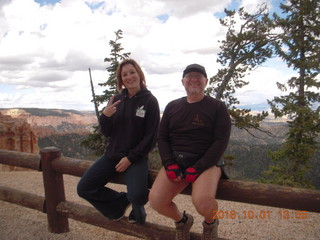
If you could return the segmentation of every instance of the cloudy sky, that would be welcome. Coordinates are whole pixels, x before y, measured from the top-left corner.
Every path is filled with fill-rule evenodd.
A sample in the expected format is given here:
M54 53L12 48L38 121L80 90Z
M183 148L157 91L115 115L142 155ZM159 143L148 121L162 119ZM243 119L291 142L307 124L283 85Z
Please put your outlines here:
M242 6L248 11L253 11L262 0L113 0L1 0L0 5L0 108L22 107L57 108L83 110L94 110L90 88L88 68L91 68L96 93L100 94L103 89L97 85L107 80L108 74L104 58L109 56L110 50L109 41L115 39L114 32L121 28L123 32L122 47L140 64L145 73L148 87L158 99L162 110L168 102L185 94L181 81L182 72L187 64L198 63L205 66L209 77L214 76L220 66L216 62L219 49L218 40L224 39L226 31L219 23L219 17L222 17L224 8L237 9ZM276 86L276 81L284 82L289 78L291 73L281 61L272 59L245 78L251 83L236 94L242 105L257 105L266 104L266 99L271 99L279 93ZM279 4L278 0L265 0L272 12Z

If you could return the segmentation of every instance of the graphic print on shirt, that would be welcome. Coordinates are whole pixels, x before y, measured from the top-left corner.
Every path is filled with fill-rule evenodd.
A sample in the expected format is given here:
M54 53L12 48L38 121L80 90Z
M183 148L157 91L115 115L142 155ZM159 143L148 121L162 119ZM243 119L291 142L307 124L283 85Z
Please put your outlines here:
M136 116L143 118L145 117L146 110L144 109L144 105L142 105L142 106L137 108L136 112Z
M192 125L203 126L204 126L204 124L203 120L201 120L198 113L197 113L192 123Z

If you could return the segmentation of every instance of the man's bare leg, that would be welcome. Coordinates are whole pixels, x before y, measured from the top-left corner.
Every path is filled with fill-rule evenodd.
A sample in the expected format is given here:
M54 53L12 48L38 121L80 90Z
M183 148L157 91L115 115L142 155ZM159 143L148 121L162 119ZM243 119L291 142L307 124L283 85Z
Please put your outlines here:
M153 208L158 212L163 215L172 219L176 222L182 219L183 213L179 211L178 207L176 205L173 201L174 197L178 194L185 188L189 185L184 181L175 181L169 180L163 167L160 170L156 179L154 182L149 195L149 202L152 208Z
M218 166L213 166L202 173L193 184L192 188L192 200L194 205L196 209L200 215L204 216L206 222L209 223L213 222L213 217L214 211L218 211L218 204L215 198L218 185L221 175L221 170Z

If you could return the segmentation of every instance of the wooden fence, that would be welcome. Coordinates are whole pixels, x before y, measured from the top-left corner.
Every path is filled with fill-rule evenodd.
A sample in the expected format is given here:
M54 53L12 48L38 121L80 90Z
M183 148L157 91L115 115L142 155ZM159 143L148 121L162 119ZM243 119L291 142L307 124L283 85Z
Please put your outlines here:
M40 154L41 155L4 150L0 150L0 163L13 166L17 166L42 171L43 175L43 182L45 193L44 197L7 187L0 186L0 200L6 201L12 203L37 210L47 214L48 226L49 231L55 233L64 233L69 231L69 227L68 218L90 224L121 233L146 239L174 239L175 230L168 227L146 222L145 225L131 224L125 218L117 222L109 220L102 215L94 208L66 201L64 189L63 174L71 175L81 177L86 170L93 163L90 161L82 160L61 156L60 150L53 147L41 149ZM293 188L274 185L240 181L228 180L221 180L219 184L217 195L217 199L233 201L268 206L320 213L320 191L307 189ZM158 171L149 171L149 181L150 187L154 181ZM119 175L111 181L115 183L124 184L123 178ZM200 234L191 232L191 239L200 239ZM190 195L191 191L190 186L181 193Z

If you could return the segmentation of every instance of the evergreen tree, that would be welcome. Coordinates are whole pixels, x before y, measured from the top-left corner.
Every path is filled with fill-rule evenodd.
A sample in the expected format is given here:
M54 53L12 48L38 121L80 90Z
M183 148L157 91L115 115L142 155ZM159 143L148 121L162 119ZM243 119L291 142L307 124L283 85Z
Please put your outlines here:
M225 9L226 18L220 19L220 23L224 26L228 28L226 39L222 41L221 47L221 52L219 53L217 62L221 64L223 68L219 69L217 74L209 80L209 86L206 91L207 94L214 95L218 99L224 100L229 108L230 114L232 116L233 124L238 128L247 130L250 134L250 128L259 129L260 123L268 114L267 111L257 115L252 115L250 109L237 109L236 105L240 103L238 99L234 95L237 89L246 86L249 82L243 80L244 76L263 63L272 56L272 45L270 44L273 40L271 20L269 21L267 9L266 5L261 5L256 13L252 14L245 12L243 8L239 8L238 12ZM238 15L241 26L237 28L238 24L235 19Z
M306 178L306 174L310 169L311 161L319 147L317 140L320 130L320 106L319 108L320 96L319 94L320 82L318 77L320 68L320 2L317 0L290 0L283 4L279 5L285 15L284 19L275 14L274 16L276 25L281 31L279 35L279 40L275 46L277 53L297 74L288 80L286 84L282 84L278 83L278 88L288 94L268 101L275 116L276 117L287 116L289 128L286 138L279 151L269 152L274 164L265 174L264 182L300 187L311 187L311 182Z
M122 35L123 34L122 30L115 31L115 36L116 34L115 40L110 40L109 44L111 48L110 57L106 57L103 62L109 62L110 66L106 68L109 73L109 77L107 81L98 85L106 88L105 89L102 95L95 95L93 87L92 85L93 101L95 105L95 109L98 109L98 106L104 105L108 102L112 95L114 95L117 93L117 89L116 85L117 81L116 76L116 71L121 61L129 57L131 53L127 52L128 53L122 53L123 49L119 41L123 38ZM96 155L100 155L104 152L106 139L100 132L99 125L93 127L93 132L85 139L81 143L81 145L94 151Z
M124 49L119 41L123 38L122 36L123 32L119 28L119 30L115 32L116 38L115 40L110 40L109 44L111 47L110 57L105 57L104 62L110 63L110 66L106 68L109 73L109 77L107 81L103 83L100 83L99 86L106 87L102 95L100 95L96 96L96 99L98 106L104 103L108 102L111 96L117 93L116 82L117 82L116 75L116 71L120 62L129 57L131 53L129 52L125 53L121 53Z

